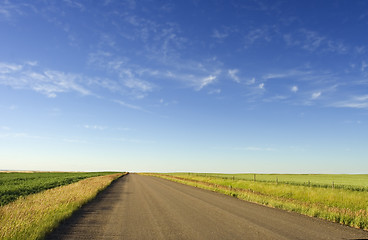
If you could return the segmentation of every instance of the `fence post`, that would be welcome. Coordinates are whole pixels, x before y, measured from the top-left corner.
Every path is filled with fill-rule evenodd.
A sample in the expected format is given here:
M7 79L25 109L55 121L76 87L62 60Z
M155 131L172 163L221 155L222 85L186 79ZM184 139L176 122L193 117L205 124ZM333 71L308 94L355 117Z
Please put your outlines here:
M334 181L332 181L332 187L334 190L335 185L334 187Z
M276 184L278 184L278 176L276 179Z
M256 181L256 174L254 174L254 176L253 180Z

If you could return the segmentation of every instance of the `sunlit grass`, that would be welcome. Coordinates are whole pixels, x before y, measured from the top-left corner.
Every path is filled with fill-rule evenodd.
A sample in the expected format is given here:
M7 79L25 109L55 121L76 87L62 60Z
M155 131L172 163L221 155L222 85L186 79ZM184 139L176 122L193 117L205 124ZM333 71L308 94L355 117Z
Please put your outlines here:
M184 176L190 175L195 176L213 177L226 179L237 180L244 180L253 181L255 178L257 182L263 182L284 183L292 185L296 185L322 187L329 188L333 186L336 188L351 189L353 190L368 191L368 174L255 174L251 173L243 174L232 174L210 173L166 173L167 175Z
M22 197L15 201L4 206L0 207L0 239L41 239L54 228L57 226L60 221L70 216L77 209L87 202L94 198L99 192L105 188L114 180L121 176L122 173L88 178L72 184L47 190L40 193L30 195L26 197Z
M8 173L4 172L0 172L0 206L5 205L17 199L21 196L25 196L43 191L49 189L56 187L70 184L81 180L86 178L105 175L114 174L107 172L12 172Z
M368 191L356 191L349 189L340 188L308 186L271 182L261 182L228 178L210 175L209 176L192 174L152 174L154 175L174 181L230 195L245 200L261 204L268 206L296 212L310 216L317 217L324 219L367 230L368 228Z

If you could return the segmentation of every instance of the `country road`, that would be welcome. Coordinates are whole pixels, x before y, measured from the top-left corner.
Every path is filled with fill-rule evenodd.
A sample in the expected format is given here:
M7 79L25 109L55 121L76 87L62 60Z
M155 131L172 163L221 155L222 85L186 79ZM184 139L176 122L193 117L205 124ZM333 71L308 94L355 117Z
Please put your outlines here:
M114 183L94 200L85 206L46 238L49 239L137 239L141 240L150 239L219 239L223 240L228 239L368 239L368 232L317 219L266 207L250 203L228 196L172 182L158 178L133 174L129 174Z

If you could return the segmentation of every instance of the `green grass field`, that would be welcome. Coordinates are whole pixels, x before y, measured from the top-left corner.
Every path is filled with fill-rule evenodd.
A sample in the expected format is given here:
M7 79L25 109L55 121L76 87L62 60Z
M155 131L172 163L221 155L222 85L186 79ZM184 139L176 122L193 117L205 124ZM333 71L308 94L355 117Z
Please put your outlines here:
M232 174L210 173L165 173L166 175L183 176L181 177L190 176L194 176L213 177L225 179L238 180L243 180L254 181L254 177L257 182L273 182L284 183L294 185L300 185L309 186L330 188L331 187L355 190L360 191L368 191L368 174L355 174L357 175L349 174L255 174L251 173L245 174Z
M113 174L108 172L36 172L32 173L16 172L12 172L8 173L4 172L0 172L0 206L5 205L17 199L22 196L26 196L32 194L56 187L70 184L81 180L87 178L92 177Z
M0 239L8 240L29 239L31 240L42 239L56 227L63 220L71 216L73 212L92 199L101 191L111 184L111 182L125 174L126 173L101 173L105 176L89 177L73 183L66 185L49 189L44 191L19 198L16 200L0 207ZM92 173L89 176L95 175L97 173Z
M368 192L367 188L368 180L368 175L332 175L320 174L316 175L260 174L220 174L192 173L169 173L165 174L150 174L162 178L230 195L245 200L289 211L293 211L310 216L317 217L324 219L367 230L368 228Z

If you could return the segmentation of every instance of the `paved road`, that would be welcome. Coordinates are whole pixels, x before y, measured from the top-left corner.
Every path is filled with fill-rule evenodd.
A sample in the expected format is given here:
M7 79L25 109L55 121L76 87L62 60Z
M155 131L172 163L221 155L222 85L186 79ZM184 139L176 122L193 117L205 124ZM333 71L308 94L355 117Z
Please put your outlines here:
M84 207L49 236L48 239L137 239L141 240L150 239L219 239L223 240L228 239L368 239L368 232L296 214L269 208L250 203L228 196L184 185L153 177L130 174L118 180L95 199Z

